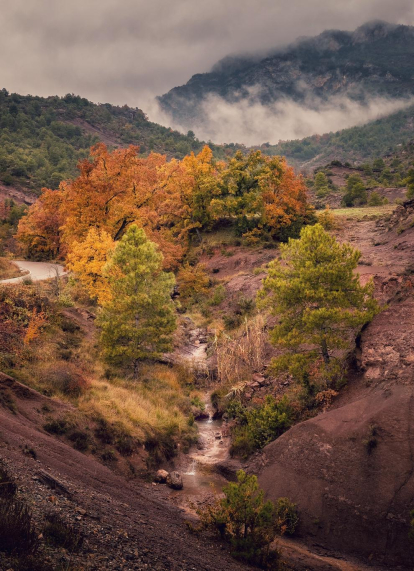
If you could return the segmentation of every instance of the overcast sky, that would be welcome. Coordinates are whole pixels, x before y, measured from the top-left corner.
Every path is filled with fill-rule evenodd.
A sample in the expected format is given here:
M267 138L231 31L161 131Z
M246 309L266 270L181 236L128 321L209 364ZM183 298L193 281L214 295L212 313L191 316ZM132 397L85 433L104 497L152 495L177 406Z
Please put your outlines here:
M145 109L149 98L163 93L175 86L184 83L195 73L208 71L217 60L229 54L267 49L293 41L297 36L314 35L328 28L352 29L369 20L382 19L397 23L414 24L414 0L275 0L0 0L0 87L24 94L50 95L74 92L97 102L125 103Z

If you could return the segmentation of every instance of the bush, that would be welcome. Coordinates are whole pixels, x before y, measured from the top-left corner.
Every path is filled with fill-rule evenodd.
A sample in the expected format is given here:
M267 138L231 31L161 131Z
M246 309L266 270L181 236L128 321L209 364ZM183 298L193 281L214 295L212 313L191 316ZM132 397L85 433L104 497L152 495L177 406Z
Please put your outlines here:
M220 284L215 288L212 296L210 300L210 305L214 306L218 306L219 305L223 302L226 296L226 291L224 286Z
M253 475L248 475L241 469L237 474L237 483L230 483L223 488L224 498L219 500L214 504L198 511L203 526L212 529L232 545L232 555L236 558L265 569L279 570L279 553L269 548L275 536L276 513L274 504L270 501L265 502L263 490L259 490L257 477Z
M335 215L333 214L329 208L325 208L318 216L318 223L322 225L323 228L328 231L335 229L337 224L336 223Z
M75 430L68 436L69 440L73 443L74 448L80 451L84 452L89 448L90 440L89 436L86 432L79 430Z
M297 525L299 521L299 517L297 511L296 505L287 498L279 498L276 503L275 509L276 517L276 529L280 535L292 535L295 533Z
M14 497L17 491L17 486L14 478L7 468L3 463L0 463L0 500L9 499Z
M69 397L79 397L88 389L89 385L88 381L72 367L71 367L67 363L63 364L53 364L45 371L43 380L45 384L55 392L60 392Z
M60 435L64 435L69 431L70 427L69 423L64 419L53 419L44 424L43 428L51 434Z
M108 422L103 418L99 418L97 427L95 430L95 435L102 443L114 445L117 450L124 456L130 456L134 453L135 445L134 440L127 430L119 423L112 424Z
M19 554L30 555L37 551L39 544L38 536L32 524L32 514L28 507L22 502L14 498L0 499L0 550L9 554Z
M179 289L180 296L185 299L196 298L207 294L210 283L210 279L207 273L204 265L198 264L194 266L190 266L187 262L179 271L177 275L177 282Z
M232 441L231 446L229 451L231 456L232 457L236 456L246 460L250 455L254 453L257 448L251 431L247 425L240 426L236 426L233 430L232 435Z
M385 203L383 198L382 198L378 192L374 191L370 194L368 201L368 205L371 206L379 206L384 204Z
M231 456L240 456L245 459L256 450L262 448L288 430L293 422L293 410L286 396L279 400L269 395L267 396L264 404L253 409L249 410L236 400L230 403L227 408L227 414L237 420L239 424L232 430L232 444L230 450Z
M56 513L51 513L46 516L46 523L43 532L43 534L47 542L55 546L64 548L71 552L77 551L81 548L83 541L83 536L78 530L71 525L67 523Z

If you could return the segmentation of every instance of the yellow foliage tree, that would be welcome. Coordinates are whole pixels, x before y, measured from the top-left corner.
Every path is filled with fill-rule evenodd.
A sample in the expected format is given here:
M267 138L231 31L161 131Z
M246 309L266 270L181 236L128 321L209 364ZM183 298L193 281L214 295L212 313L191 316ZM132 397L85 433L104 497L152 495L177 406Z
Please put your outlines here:
M85 240L78 242L73 242L69 253L67 257L67 266L70 271L74 272L79 280L85 288L92 299L96 299L101 306L110 301L110 294L106 278L103 275L103 268L109 259L114 248L114 242L110 235L104 230L100 230L96 228L91 228L87 234Z

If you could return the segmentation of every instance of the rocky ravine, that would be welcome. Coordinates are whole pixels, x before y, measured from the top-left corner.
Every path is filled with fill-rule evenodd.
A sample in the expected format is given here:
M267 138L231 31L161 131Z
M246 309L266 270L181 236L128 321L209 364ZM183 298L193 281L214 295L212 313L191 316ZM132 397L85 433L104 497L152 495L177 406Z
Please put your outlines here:
M414 200L399 208L388 223L364 220L349 222L342 233L362 250L364 265L359 266L363 277L374 277L377 295L389 306L364 329L358 341L354 366L349 374L348 384L329 411L294 427L264 449L263 454L251 464L251 470L259 472L259 482L271 499L287 496L298 505L301 516L300 533L308 544L315 544L364 557L373 563L381 562L391 569L400 564L411 568L414 562L414 548L408 537L410 512L414 507L414 280L412 263L414 259Z
M0 397L5 394L10 398L0 399L0 457L17 480L21 496L29 504L39 531L44 515L49 512L58 513L63 519L80 530L85 538L82 550L74 555L62 549L47 549L44 559L56 569L120 570L127 571L138 570L205 571L249 569L233 559L222 545L189 534L180 510L155 496L152 485L136 479L128 481L94 459L73 449L64 442L47 434L40 423L42 409L55 409L66 406L56 400L45 397L0 373ZM8 561L0 555L0 570L10 569ZM5 406L11 398L14 404L12 411ZM36 458L24 451L35 451Z

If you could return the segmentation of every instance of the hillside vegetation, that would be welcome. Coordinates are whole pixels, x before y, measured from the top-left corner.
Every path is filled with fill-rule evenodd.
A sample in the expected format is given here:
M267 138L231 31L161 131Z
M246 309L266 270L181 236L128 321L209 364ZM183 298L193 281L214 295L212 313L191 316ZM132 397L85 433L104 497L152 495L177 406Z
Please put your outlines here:
M286 156L289 162L301 168L322 165L331 160L339 160L345 162L356 163L375 159L397 150L400 145L408 143L412 138L414 123L414 106L390 115L362 126L358 126L332 133L328 133L321 135L314 135L301 140L283 141L276 145L265 144L260 147L265 154Z
M152 151L162 153L172 157L181 158L192 151L200 151L204 144L198 141L192 133L185 135L149 121L142 110L126 106L120 107L109 104L95 104L82 97L69 94L63 97L54 96L46 98L9 93L4 88L0 93L0 182L7 186L15 186L39 192L42 187L56 188L61 181L74 177L77 173L77 163L88 156L90 147L94 144L101 141L112 147L120 147L132 144L140 146L140 152L145 155ZM211 147L218 156L225 156L224 148L212 144Z

